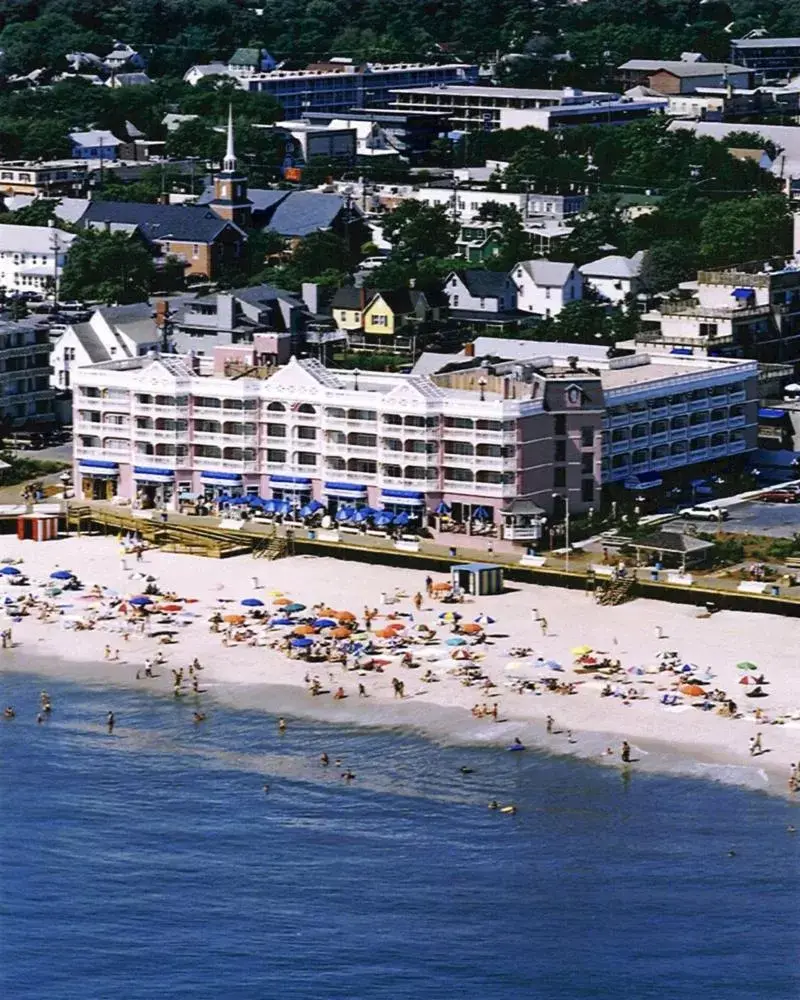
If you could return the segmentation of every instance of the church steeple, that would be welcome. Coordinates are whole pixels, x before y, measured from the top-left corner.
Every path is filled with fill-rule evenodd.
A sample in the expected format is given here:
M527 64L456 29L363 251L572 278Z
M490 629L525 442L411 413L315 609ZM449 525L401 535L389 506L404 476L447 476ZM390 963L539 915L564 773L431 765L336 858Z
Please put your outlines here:
M214 198L209 207L220 217L229 220L244 229L250 227L252 204L247 196L247 179L239 172L235 148L232 106L229 105L226 148L221 171L215 180L214 187Z
M237 168L237 163L234 146L234 131L232 109L232 105L229 103L229 109L227 129L227 140L226 151L223 163L223 172L234 174Z

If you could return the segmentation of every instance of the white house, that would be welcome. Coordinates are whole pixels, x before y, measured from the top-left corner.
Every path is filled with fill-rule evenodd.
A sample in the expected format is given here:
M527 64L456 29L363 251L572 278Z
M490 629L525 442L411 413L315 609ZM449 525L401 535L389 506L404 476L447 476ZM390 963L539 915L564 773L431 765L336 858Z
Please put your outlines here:
M623 303L628 295L637 295L640 289L640 274L645 251L638 251L631 257L620 255L609 255L581 266L579 270L586 282L592 286L603 298L615 305Z
M52 227L1 224L0 229L0 287L7 293L33 292L44 297L52 292L53 287L60 279L67 252L75 236L62 230Z
M461 272L452 272L445 281L444 290L448 299L451 315L466 314L496 315L515 310L517 295L515 284L506 273L479 269L469 269Z
M120 360L146 355L150 350L158 350L161 345L161 330L156 326L150 305L146 302L131 305L98 308L87 323L68 325L65 331L54 343L51 352L51 384L58 389L70 389L73 382L73 373L76 368L107 361Z
M517 290L517 309L544 317L556 317L568 303L582 299L583 289L583 275L573 263L552 261L545 259L534 259L520 262L512 269L511 276Z

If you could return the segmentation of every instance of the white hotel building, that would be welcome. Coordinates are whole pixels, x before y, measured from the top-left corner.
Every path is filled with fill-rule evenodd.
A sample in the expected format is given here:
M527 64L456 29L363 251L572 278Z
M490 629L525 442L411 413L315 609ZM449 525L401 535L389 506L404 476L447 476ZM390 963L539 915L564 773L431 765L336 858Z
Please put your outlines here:
M463 520L479 505L497 525L503 508L523 496L551 515L568 495L574 516L599 505L602 485L613 484L636 490L660 485L663 478L701 476L756 447L757 365L746 360L681 358L651 361L647 354L605 358L594 348L584 349L589 359L566 357L572 346L527 343L528 356L490 365L466 352L442 358L450 370L425 376L329 370L313 360L294 360L279 369L255 369L252 348L233 346L215 349L214 358L155 354L82 367L74 373L75 482L85 499L140 498L167 504L182 493L251 493L266 497L432 511L443 501ZM496 340L497 354L520 342ZM551 353L530 357L536 347Z

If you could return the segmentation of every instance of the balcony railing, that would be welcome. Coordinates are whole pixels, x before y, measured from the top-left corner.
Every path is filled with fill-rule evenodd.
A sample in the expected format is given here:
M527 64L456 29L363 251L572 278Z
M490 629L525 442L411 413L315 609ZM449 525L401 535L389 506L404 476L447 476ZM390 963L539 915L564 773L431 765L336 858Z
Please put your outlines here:
M709 448L709 454L711 458L722 457L728 453L728 444L722 444L720 445L714 445Z
M747 442L744 440L738 440L734 441L730 441L728 445L728 453L733 454L739 453L745 451L747 447Z
M692 399L688 400L687 405L689 412L697 412L708 408L709 400L706 398L699 398L697 399Z
M609 424L611 428L615 428L624 427L630 424L631 420L631 414L621 414L617 415L611 416L609 420Z
M745 425L747 419L746 415L733 415L728 417L728 426L731 428L737 428Z
M669 407L666 405L661 405L657 406L651 406L649 409L649 415L650 419L657 419L667 417L669 414Z
M665 443L669 440L669 431L663 431L656 433L652 433L649 440L651 445L656 445L660 444Z
M729 391L728 395L728 399L729 403L734 404L746 401L746 394L745 390L738 390L736 391Z
M188 455L176 456L178 455L158 455L139 453L134 453L132 457L132 461L135 466L173 469L178 467L185 468L193 463Z

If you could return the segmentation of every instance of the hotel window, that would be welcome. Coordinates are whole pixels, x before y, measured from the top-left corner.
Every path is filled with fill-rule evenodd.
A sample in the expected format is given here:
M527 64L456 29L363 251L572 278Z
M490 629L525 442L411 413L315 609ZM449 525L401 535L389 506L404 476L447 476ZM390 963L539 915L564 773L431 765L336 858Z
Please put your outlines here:
M594 462L594 457L593 453L586 453L581 456L581 471L585 474L590 474L593 472Z
M193 254L193 258L198 258L199 256L199 244L193 244L192 253Z
M558 488L562 488L566 486L566 468L555 468L554 470L553 483L554 487Z
M267 426L267 436L272 437L286 437L286 425L270 423Z
M297 436L299 439L314 440L316 437L316 427L299 426L297 429Z
M297 464L307 466L315 466L317 462L317 458L316 454L308 452L298 452L296 455Z
M272 463L282 463L286 461L286 451L275 449L268 449L266 453L266 461Z
M581 431L581 446L585 448L593 447L594 441L594 428L591 426L582 426Z
M566 462L566 440L556 440L554 443L554 462Z
M594 500L594 481L591 479L583 479L581 485L581 499L583 503L592 503Z

